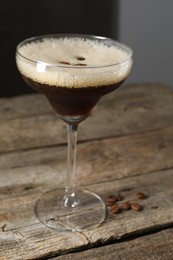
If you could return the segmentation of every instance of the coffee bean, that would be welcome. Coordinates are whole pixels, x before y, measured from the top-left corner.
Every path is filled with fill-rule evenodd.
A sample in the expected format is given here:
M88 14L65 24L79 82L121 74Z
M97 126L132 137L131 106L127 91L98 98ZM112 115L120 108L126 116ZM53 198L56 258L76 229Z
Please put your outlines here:
M70 65L70 63L65 61L59 61L60 64L69 65Z
M126 201L121 204L121 208L125 210L129 210L130 208L130 203L127 201Z
M117 202L117 197L114 195L109 195L106 199L106 204L109 206L111 206L116 203L114 202Z
M85 59L84 57L78 56L77 55L76 59L82 61L86 60Z
M137 192L136 195L137 199L141 199L142 200L147 198L145 197L147 197L145 193L141 192Z
M131 209L136 211L140 211L142 209L140 205L141 204L135 203L131 203L130 206Z
M111 212L114 214L120 213L121 209L118 205L113 205L111 208Z
M79 63L77 64L73 64L76 66L86 66L88 64Z

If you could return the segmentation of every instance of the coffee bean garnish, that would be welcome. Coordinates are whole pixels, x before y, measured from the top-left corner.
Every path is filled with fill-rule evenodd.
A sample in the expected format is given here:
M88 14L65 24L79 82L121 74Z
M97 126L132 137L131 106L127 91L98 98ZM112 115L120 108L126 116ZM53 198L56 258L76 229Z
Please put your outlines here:
M111 213L116 214L121 212L121 208L117 205L113 205L111 208Z
M80 61L84 61L85 59L85 58L81 56L77 56L76 59Z
M137 211L141 211L141 209L142 209L140 204L133 202L135 203L131 203L130 206L131 209Z
M109 206L110 206L110 211L113 215L114 214L120 213L124 211L131 210L138 212L143 210L143 206L139 203L139 200L142 200L147 198L149 196L142 192L138 192L135 194L137 199L135 199L131 201L126 201L125 202L124 197L121 193L115 194L117 195L112 194L108 195L106 199L106 205ZM158 208L156 207L150 207L153 208Z
M137 199L138 199L142 200L147 198L147 195L145 193L141 192L137 192L136 195Z
M66 65L70 65L70 63L66 61L59 61L60 64Z
M126 201L121 204L121 208L125 210L129 210L130 208L130 203L127 201Z
M111 206L115 204L115 202L119 201L118 200L116 196L114 195L109 195L106 199L106 204L109 206Z
M116 203L114 202L122 201L123 200L123 196L119 193L120 194L115 195L117 196L113 195L109 195L106 200L107 203L105 203L109 206L113 205L114 204Z
M76 64L73 65L77 66L84 66L88 65L83 63L80 63Z
M60 64L67 65L80 66L87 66L87 64L82 63L70 64L69 62L65 61L59 61Z

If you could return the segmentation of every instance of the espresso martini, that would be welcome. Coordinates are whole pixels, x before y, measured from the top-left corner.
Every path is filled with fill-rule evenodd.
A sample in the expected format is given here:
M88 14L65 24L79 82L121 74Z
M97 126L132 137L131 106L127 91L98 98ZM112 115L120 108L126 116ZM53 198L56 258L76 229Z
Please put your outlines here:
M53 35L39 36L25 40L17 46L16 57L16 62L19 70L23 78L28 85L37 91L45 95L58 116L67 123L68 137L67 162L67 171L66 186L64 190L59 188L51 190L41 195L37 201L35 207L35 212L39 220L45 225L60 231L80 231L95 227L104 221L106 214L105 204L99 196L93 192L77 189L75 185L76 159L77 137L77 132L78 124L89 115L101 97L118 88L128 76L132 65L132 52L130 48L125 45L108 38L88 35L74 35L65 34L63 35Z
M109 41L104 43L98 39L85 39L78 37L67 37L69 36L56 39L49 37L44 37L39 40L29 42L22 46L18 45L17 64L18 68L26 83L35 90L45 95L56 112L62 119L69 118L75 118L81 120L89 115L91 111L102 96L114 90L120 86L127 77L130 71L132 62L129 58L129 50L125 48L121 48L121 44L116 44L112 45Z

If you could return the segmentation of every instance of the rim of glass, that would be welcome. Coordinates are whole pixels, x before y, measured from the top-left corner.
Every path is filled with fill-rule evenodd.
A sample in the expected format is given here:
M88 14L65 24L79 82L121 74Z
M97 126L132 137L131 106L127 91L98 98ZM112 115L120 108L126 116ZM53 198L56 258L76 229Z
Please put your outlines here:
M54 67L68 69L79 69L83 70L97 68L97 69L102 68L107 68L119 65L125 63L132 58L133 54L133 52L131 48L127 45L121 42L108 37L94 35L84 34L73 34L65 33L63 34L47 34L31 37L24 40L19 43L16 48L16 54L23 58L24 59L30 61L28 62L43 64L50 67ZM75 37L88 39L91 40L98 40L103 41L108 44L109 43L114 43L114 46L116 46L121 49L126 51L127 53L127 58L115 63L112 63L107 65L89 66L85 66L67 65L63 65L56 63L48 63L43 61L31 59L27 57L20 53L20 47L24 45L35 41L35 42L40 40L44 38L75 38Z

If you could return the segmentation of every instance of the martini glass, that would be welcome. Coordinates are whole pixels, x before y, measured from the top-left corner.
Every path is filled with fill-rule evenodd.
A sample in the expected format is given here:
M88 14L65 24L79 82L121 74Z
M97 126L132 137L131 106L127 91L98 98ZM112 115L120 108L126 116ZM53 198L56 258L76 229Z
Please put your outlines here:
M132 64L132 50L127 46L108 38L96 36L75 34L58 34L56 35L47 35L39 36L24 40L17 46L16 55L16 61L18 69L26 83L32 88L46 96L50 104L59 118L63 120L67 125L68 136L67 159L67 168L66 187L63 189L59 188L44 193L37 201L35 207L35 212L39 220L46 226L62 231L80 231L95 227L102 223L105 218L105 205L101 198L96 194L85 190L81 190L75 187L76 158L77 136L78 124L88 117L95 106L102 96L118 88L128 76L130 72Z

